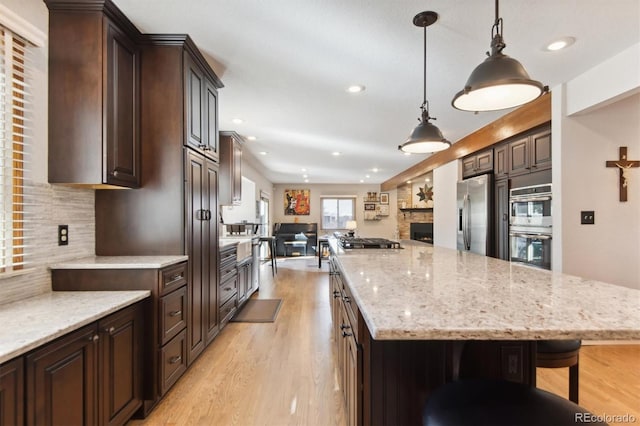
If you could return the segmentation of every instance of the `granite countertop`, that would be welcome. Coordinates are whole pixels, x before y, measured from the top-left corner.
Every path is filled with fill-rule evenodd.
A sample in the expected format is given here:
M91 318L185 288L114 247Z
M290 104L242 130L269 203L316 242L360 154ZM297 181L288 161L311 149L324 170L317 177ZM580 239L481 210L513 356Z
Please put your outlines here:
M629 340L640 339L640 291L624 287L534 268L475 254L409 241L402 241L402 249L375 249L343 250L335 245L335 240L332 245L345 282L349 287L373 338L380 340L509 340L561 339Z
M144 299L150 295L149 291L88 291L52 292L18 301L0 306L0 364L25 353L57 338L82 327L134 303Z
M188 256L184 255L169 255L165 256L92 256L66 261L48 266L51 269L157 269L162 268L188 260Z
M247 242L251 243L251 241L255 239L259 239L259 235L234 235L232 236L225 236L219 238L219 248L223 248L231 245L243 243Z

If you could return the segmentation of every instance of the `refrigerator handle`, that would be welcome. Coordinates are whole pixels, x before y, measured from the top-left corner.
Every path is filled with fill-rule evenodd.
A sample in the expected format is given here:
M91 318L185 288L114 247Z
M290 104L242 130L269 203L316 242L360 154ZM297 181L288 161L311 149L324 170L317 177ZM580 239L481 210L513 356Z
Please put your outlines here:
M465 193L463 200L463 216L462 220L463 224L463 242L465 250L470 250L470 237L469 233L470 229L470 222L469 199L469 195Z
M465 201L465 208L467 213L466 230L466 245L467 250L470 250L471 240L472 236L471 233L471 203L469 194L467 194Z

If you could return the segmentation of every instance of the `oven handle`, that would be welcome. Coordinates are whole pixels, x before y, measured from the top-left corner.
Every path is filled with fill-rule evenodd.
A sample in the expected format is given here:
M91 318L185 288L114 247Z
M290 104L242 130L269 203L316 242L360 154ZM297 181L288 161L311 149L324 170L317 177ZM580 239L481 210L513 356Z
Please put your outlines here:
M549 201L551 200L551 196L536 197L523 197L521 198L517 196L513 196L511 197L510 198L510 203L519 202L526 202L545 201Z
M510 236L532 239L544 240L548 240L552 238L552 236L541 234L535 234L515 233L510 233Z

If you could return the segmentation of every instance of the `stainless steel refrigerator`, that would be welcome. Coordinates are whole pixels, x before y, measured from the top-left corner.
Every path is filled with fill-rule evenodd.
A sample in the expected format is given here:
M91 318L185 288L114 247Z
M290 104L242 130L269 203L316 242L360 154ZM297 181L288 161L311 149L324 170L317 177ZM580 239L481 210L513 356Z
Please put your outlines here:
M492 175L488 174L463 180L458 182L457 187L458 224L457 243L458 250L465 250L484 255L492 255L492 244L491 223L493 199L492 194L493 183Z

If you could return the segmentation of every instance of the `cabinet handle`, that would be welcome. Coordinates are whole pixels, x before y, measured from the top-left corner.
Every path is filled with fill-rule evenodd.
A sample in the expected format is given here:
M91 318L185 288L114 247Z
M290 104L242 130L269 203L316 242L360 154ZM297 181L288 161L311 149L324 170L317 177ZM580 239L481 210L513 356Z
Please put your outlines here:
M336 290L334 290L333 293L334 298L336 298L340 297L340 292Z
M199 220L203 220L203 210L200 209L195 212L196 214L196 219Z
M341 323L340 328L341 330L350 329L351 327L350 325L342 324Z
M169 361L170 364L175 364L181 362L182 358L181 356L173 356L175 357L171 357Z
M230 291L231 289L231 287L227 287L223 289L226 291Z
M169 314L170 317L176 317L181 315L182 313L181 309L176 311L171 311Z
M530 167L533 168L537 168L537 166L538 165L534 164Z
M211 221L212 215L212 214L210 210L206 210L206 215L205 220L209 221L210 219Z
M172 282L181 279L183 277L182 273L177 274L173 275L169 278L169 282Z
M109 334L112 335L115 331L115 327L111 326L113 327L105 328L105 330L104 331Z
M205 149L206 151L206 145L204 144L198 144L198 148L201 149Z
M343 338L351 336L353 336L353 334L352 333L344 332L343 330L342 334Z
M95 334L97 335L94 335L90 337L89 336L89 341L94 342L94 343L98 342L99 338L99 335Z
M343 296L343 301L346 303L351 303L351 299L349 297L345 296L344 298Z
M116 170L112 172L112 176L117 177L119 176L119 172Z

